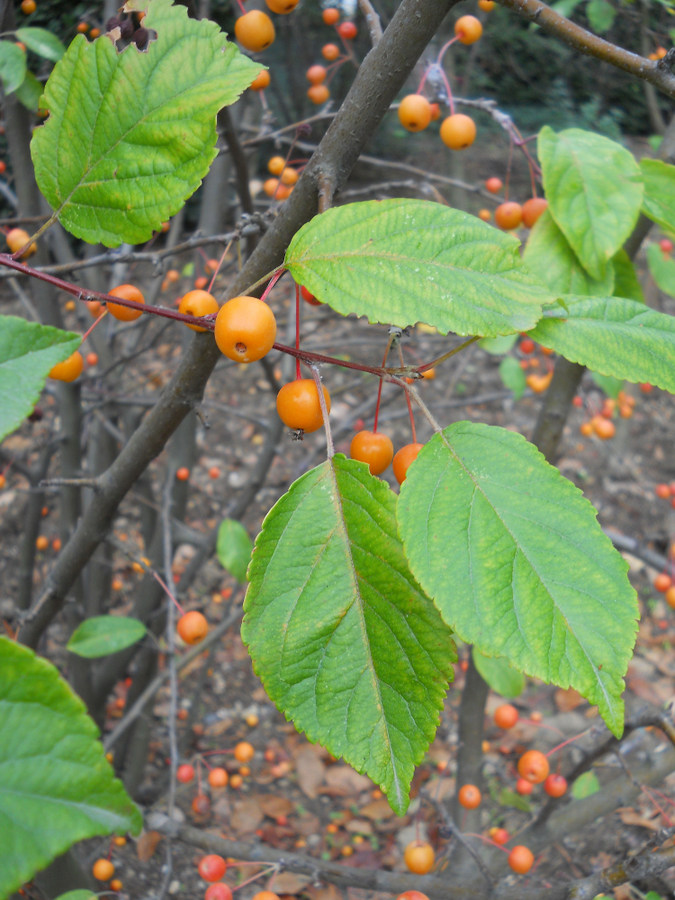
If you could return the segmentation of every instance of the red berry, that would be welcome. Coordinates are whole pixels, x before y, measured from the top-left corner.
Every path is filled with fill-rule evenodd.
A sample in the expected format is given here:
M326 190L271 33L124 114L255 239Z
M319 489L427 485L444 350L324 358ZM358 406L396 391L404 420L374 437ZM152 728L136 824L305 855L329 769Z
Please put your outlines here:
M201 878L208 882L217 882L223 877L227 869L227 865L224 858L216 854L210 854L201 858L198 864L198 871Z
M195 770L193 766L189 764L182 764L177 768L176 775L176 779L181 783L188 783L194 779L195 775Z
M471 810L476 808L480 805L482 798L481 792L477 786L470 784L466 784L459 790L458 797L458 802L463 808Z
M548 776L544 782L544 791L550 796L554 798L562 797L567 792L567 780L560 774L553 773Z
M222 882L218 882L210 885L207 889L204 895L204 900L232 900L233 894L229 886Z
M338 26L337 30L340 36L345 40L353 40L357 34L357 29L354 23L350 21L345 21Z
M521 795L526 796L531 794L533 790L533 784L529 781L524 778L519 778L516 783L516 792Z

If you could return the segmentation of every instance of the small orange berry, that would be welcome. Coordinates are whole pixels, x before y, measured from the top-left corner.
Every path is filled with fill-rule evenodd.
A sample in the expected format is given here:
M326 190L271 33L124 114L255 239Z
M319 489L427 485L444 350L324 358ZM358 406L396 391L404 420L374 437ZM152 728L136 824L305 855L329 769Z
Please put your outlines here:
M190 476L190 472L189 468L185 467L179 467L176 472L175 476L177 480L182 481L187 481Z
M467 148L473 144L476 136L476 127L474 122L469 116L459 113L447 117L441 125L440 132L441 139L445 145L454 150L462 150Z
M480 39L483 30L481 22L476 17L469 15L464 15L457 20L454 27L455 33L460 42L466 45L470 45Z
M107 881L111 879L114 873L115 869L114 865L109 859L100 858L95 861L92 867L92 873L95 879L102 881Z
M416 93L408 95L401 100L398 109L398 117L400 122L406 130L413 132L418 132L427 128L431 121L432 114L431 105L427 99L421 94Z
M268 70L263 69L249 86L249 89L255 91L261 91L267 88L272 80Z
M109 294L116 297L141 304L145 303L144 297L141 291L133 285L129 284L122 284L112 289ZM108 302L107 306L109 313L119 320L127 322L133 321L139 318L142 314L142 310L128 307L113 303Z
M329 7L323 10L322 17L324 24L328 25L332 25L336 24L339 20L340 16L340 12L337 8Z
M316 105L320 105L326 102L330 96L329 88L324 84L312 85L307 91L307 95L311 102Z

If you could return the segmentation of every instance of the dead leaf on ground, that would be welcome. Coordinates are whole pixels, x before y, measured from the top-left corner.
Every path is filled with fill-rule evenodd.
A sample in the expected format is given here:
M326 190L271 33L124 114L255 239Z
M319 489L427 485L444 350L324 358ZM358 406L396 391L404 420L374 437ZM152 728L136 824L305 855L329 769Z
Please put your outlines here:
M659 818L651 819L646 818L633 808L618 808L617 811L622 822L627 825L642 827L654 831L660 830Z
M158 844L162 837L161 833L154 831L147 831L140 836L136 843L136 849L137 855L140 861L145 862L149 860L154 854Z
M236 834L241 835L254 832L264 818L258 799L254 798L246 798L234 804L232 813L230 819L230 827Z
M258 799L261 810L267 816L274 819L280 816L287 815L292 812L294 808L294 804L286 797L275 795L258 795Z
M272 889L276 894L296 894L303 890L313 879L309 876L293 873L288 871L284 871L274 877Z
M366 818L353 818L345 824L345 828L351 833L368 835L373 833L373 828L371 822Z
M565 690L559 689L555 691L555 701L556 705L561 712L568 712L587 702L580 693L572 688Z
M374 821L391 818L395 816L394 812L386 799L383 797L371 801L359 810L360 815L368 818Z
M328 768L325 775L325 780L329 788L343 792L344 794L359 793L363 791L373 789L373 783L368 777L361 775L351 768L345 765L336 765Z
M332 884L326 884L318 887L313 885L306 887L304 893L312 900L342 900L342 894L339 888Z
M305 795L313 799L317 797L317 790L324 780L326 768L315 752L309 747L305 746L294 753L296 765L297 781L299 786Z

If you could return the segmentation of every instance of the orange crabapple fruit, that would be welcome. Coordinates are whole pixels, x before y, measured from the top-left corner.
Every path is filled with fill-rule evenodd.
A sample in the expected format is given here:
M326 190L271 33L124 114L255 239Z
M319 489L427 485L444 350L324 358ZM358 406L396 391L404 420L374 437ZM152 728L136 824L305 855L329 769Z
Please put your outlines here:
M323 10L322 17L324 24L328 25L332 25L336 24L339 20L340 16L340 12L337 8L333 7L329 7Z
M239 296L229 300L220 308L215 322L214 337L221 352L230 359L242 363L249 363L260 359L270 351L276 339L276 319L268 304L253 296Z
M191 645L201 642L208 633L208 623L203 614L196 610L190 610L180 617L177 623L177 630L178 634L185 643Z
M518 720L519 716L517 708L511 704L501 704L495 711L493 719L497 727L506 730L514 727Z
M190 475L190 471L188 467L183 466L176 469L176 479L180 481L185 481L189 480Z
M210 885L205 892L204 896L204 900L232 900L233 895L232 891L228 885L222 882L217 882Z
M473 144L476 136L476 127L474 121L467 115L460 113L456 113L445 118L440 128L440 137L444 144L451 149L456 150L462 150L467 148Z
M495 211L495 221L499 228L503 230L511 230L517 228L522 222L522 206L514 201L506 201L498 206Z
M325 79L327 75L327 71L325 67L319 64L313 64L306 72L306 77L309 82L314 85L321 84Z
M519 874L525 874L530 871L534 862L534 856L530 849L523 845L516 845L511 850L508 857L508 864L513 871Z
M353 40L357 35L357 27L352 21L345 21L338 26L337 30L340 36L345 40Z
M264 69L258 75L249 86L249 89L255 91L261 91L267 88L272 80L268 70Z
M407 130L413 132L418 132L427 128L431 121L432 112L430 102L422 95L417 93L405 96L401 101L398 108L398 117L401 124Z
M283 185L290 186L296 184L299 178L298 171L292 167L288 166L284 168L281 174L280 179Z
M286 162L284 158L278 154L269 159L267 166L269 173L275 176L279 176L286 166Z
M215 767L208 773L208 782L211 787L216 788L220 788L227 785L229 778L227 770L222 767Z
M503 184L502 180L496 176L492 176L485 181L485 188L489 193L496 194L502 190Z
M350 445L350 457L368 464L371 475L379 475L386 470L392 461L394 453L393 443L388 436L380 432L372 432L365 429L355 434Z
M6 241L11 253L15 253L22 249L30 240L30 235L24 229L18 228L11 228L6 235ZM37 251L37 244L33 242L20 257L22 261L27 259Z
M478 6L482 11L487 12L491 12L495 5L495 0L478 0Z
M208 795L201 793L197 793L193 799L191 804L191 808L194 814L198 816L206 816L210 813L211 807L211 803Z
M263 187L263 192L268 196L272 198L275 197L280 186L280 182L278 178L269 178L264 181Z
M665 595L665 600L667 604L670 608L675 609L675 587L672 586L666 590Z
M414 890L409 890L402 893L396 897L396 900L429 900L428 896L420 891Z
M416 458L420 451L424 445L420 443L411 443L404 446L397 451L393 458L393 468L394 474L399 484L402 484L406 477L408 468Z
M263 890L258 892L253 896L252 900L280 900L279 895L274 892L267 890Z
M298 4L299 0L265 0L267 7L273 12L280 15L286 15L292 12Z
M95 879L99 881L107 881L111 879L115 870L114 864L110 860L103 858L99 858L94 863L92 867L92 873Z
M479 219L486 222L490 221L492 217L491 211L485 208L479 210L477 215Z
M314 295L304 286L301 286L301 296L309 305L318 306L322 305L321 301Z
M334 61L338 59L341 53L340 49L336 44L332 43L327 43L322 47L321 51L322 57L328 61Z
M477 786L470 784L464 784L458 793L458 799L459 805L466 809L471 810L478 808L480 805L482 798L481 792Z
M218 312L219 306L218 302L213 295L203 290L192 290L187 293L180 299L179 310L180 314L190 315L196 317L201 317L213 314ZM187 327L197 332L204 332L208 330L198 325L188 324Z
M143 294L138 288L131 284L122 284L109 291L110 295L123 299L137 302L144 305L145 301ZM131 308L117 304L108 302L107 309L111 315L120 321L129 322L138 319L142 314L142 310Z
M266 49L275 41L275 30L272 21L268 15L260 10L252 9L235 20L235 37L244 48L252 52L257 53Z
M210 882L215 882L220 881L225 874L227 869L227 864L225 860L222 856L215 854L209 854L204 856L199 860L198 867L199 876L205 881Z
M29 15L36 11L37 5L35 0L22 0L20 6L21 10L25 15Z
M541 752L537 750L528 750L522 755L518 761L517 768L519 775L526 780L533 784L543 783L549 774L550 768L547 757Z
M455 34L461 43L468 45L475 43L481 37L483 29L480 20L473 16L469 15L465 15L456 20L454 28Z
M552 773L544 780L544 790L546 794L553 798L557 798L561 797L566 793L568 785L566 779L560 774Z
M433 849L430 844L422 841L414 841L406 846L404 853L404 862L409 871L415 874L424 875L432 870L435 860L435 854Z
M236 760L241 763L248 763L253 759L255 752L253 745L246 741L241 741L235 745L233 753Z
M612 421L600 415L601 416L594 416L591 421L594 434L602 440L607 440L613 438L616 432L616 427Z
M534 786L531 782L524 778L518 778L515 787L516 792L521 795L524 796L530 795L533 792Z
M534 197L527 200L522 206L522 224L530 230L543 213L548 206L548 201L542 197Z
M656 576L653 585L655 590L662 593L666 593L671 587L673 583L671 577L667 573L663 572Z
M52 367L49 373L49 377L53 379L69 383L75 381L83 371L84 365L84 360L80 351L77 350L66 359Z
M316 105L320 105L326 102L330 96L330 89L324 84L314 84L307 90L307 95L311 102Z
M49 545L49 539L45 535L41 535L36 538L35 545L37 550L43 551L47 549Z
M278 415L287 427L294 430L301 430L308 433L318 430L323 425L323 417L317 388L313 379L299 379L283 385L277 396L276 404ZM330 412L331 403L329 394L326 388L322 386L327 411Z

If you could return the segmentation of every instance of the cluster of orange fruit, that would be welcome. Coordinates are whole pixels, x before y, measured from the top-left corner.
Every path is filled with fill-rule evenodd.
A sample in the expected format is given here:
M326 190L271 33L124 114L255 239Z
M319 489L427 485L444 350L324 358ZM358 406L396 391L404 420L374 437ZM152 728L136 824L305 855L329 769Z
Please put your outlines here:
M530 230L548 206L548 202L545 198L534 196L521 204L508 198L498 205L494 212L495 224L503 230L514 230L522 226ZM485 189L492 194L497 194L503 189L503 181L499 178L494 176L487 179L484 184ZM488 209L481 209L477 216L485 221L490 221L492 215Z
M580 433L585 437L595 436L603 440L608 440L615 436L616 428L613 419L617 413L622 418L627 419L633 416L636 401L634 397L622 390L618 393L616 401L612 398L606 398L599 412L592 416L590 420L583 422L580 427ZM575 406L581 406L584 402L579 398L575 397L573 402Z
M326 81L328 74L328 69L332 69L333 74L342 63L348 59L348 55L343 55L339 46L335 43L329 42L322 46L321 53L324 60L331 64L328 68L320 64L311 65L306 73L306 77L310 84L307 95L311 102L316 105L320 105L326 102L330 97L330 90ZM347 20L340 23L341 13L336 7L328 7L322 11L322 17L324 24L335 27L336 33L344 44L355 39L358 32L354 22Z

